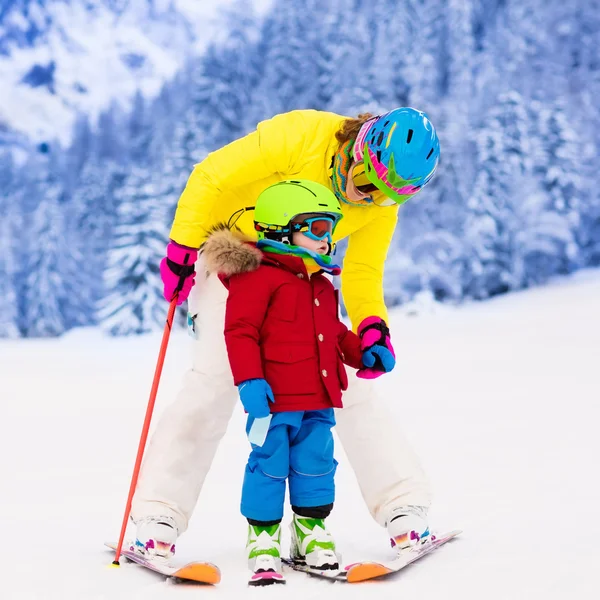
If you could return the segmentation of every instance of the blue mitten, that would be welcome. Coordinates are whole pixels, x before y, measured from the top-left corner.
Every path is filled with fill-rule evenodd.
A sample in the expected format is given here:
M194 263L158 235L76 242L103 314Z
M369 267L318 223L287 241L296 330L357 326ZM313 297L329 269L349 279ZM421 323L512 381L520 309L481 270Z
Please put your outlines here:
M396 361L392 352L385 346L375 345L363 352L362 361L365 367L372 368L377 364L380 370L384 372L389 372L394 368Z
M242 403L247 413L254 418L263 418L270 414L269 402L274 402L274 396L271 388L264 378L258 379L250 379L243 382L238 386L238 392Z

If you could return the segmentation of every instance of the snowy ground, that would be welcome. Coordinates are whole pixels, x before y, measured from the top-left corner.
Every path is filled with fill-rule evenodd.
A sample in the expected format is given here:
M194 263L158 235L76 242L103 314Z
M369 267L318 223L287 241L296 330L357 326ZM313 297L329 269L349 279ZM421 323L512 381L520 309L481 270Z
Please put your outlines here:
M243 554L246 526L238 511L241 476L248 449L243 433L243 415L239 409L221 446L190 529L178 546L181 559L207 558L221 565L224 581L216 588L172 584L131 564L119 569L108 569L112 557L102 549L103 540L116 539L160 339L158 335L134 339L107 340L94 330L75 331L58 341L0 341L0 482L0 597L4 599L148 599L249 596L299 598L448 598L497 600L600 597L600 552L596 541L600 537L598 462L600 458L598 369L600 358L600 272L587 272L542 289L524 292L468 307L415 318L395 313L392 329L400 361L396 372L380 381L389 402L419 452L437 491L431 520L440 530L460 528L465 531L457 541L390 580L353 586L313 580L291 572L286 589L247 589ZM338 502L329 523L347 560L391 555L384 532L370 520L339 446ZM159 413L176 391L186 362L187 335L178 332L172 340L157 406Z

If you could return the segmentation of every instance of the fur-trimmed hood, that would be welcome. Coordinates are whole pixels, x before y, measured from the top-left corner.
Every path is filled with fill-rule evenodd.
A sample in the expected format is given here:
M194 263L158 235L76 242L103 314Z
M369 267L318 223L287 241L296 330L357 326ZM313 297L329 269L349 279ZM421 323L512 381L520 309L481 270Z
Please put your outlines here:
M234 275L257 270L262 265L271 266L286 270L296 275L300 273L306 276L307 272L305 264L301 257L290 254L264 252L256 246L255 242L237 230L231 230L225 225L219 225L212 230L206 241L201 248L201 252L204 258L205 269L208 274L217 274L226 286L228 278Z
M257 270L263 259L263 253L255 246L251 240L239 232L229 230L226 226L221 226L212 232L202 247L202 252L207 272L213 274L219 274L227 277L237 274Z

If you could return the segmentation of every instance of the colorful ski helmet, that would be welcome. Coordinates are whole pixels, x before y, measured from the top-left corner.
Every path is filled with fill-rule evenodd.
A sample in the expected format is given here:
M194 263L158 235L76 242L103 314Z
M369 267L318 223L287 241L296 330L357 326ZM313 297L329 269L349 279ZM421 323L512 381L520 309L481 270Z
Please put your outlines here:
M430 181L438 165L440 153L440 146L436 131L425 113L409 107L402 107L367 121L360 130L353 148L353 155L356 162L364 161L365 173L368 180L387 196L400 205L419 191Z
M339 202L331 190L321 184L308 180L286 180L267 187L257 198L254 215L255 228L259 240L267 238L282 241L292 242L288 237L291 233L290 223L297 215L308 213L314 213L326 215L333 219L333 231L343 215L342 214Z

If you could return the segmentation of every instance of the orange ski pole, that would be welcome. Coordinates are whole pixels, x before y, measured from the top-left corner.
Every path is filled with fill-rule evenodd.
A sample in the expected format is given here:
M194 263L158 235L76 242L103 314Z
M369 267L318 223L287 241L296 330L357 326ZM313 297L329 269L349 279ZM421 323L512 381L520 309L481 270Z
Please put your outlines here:
M153 381L143 426L128 496L119 539L114 560L112 564L118 566L127 525L130 513L133 497L137 484L139 473L147 439L161 375L177 303L177 293L170 303L166 322Z

